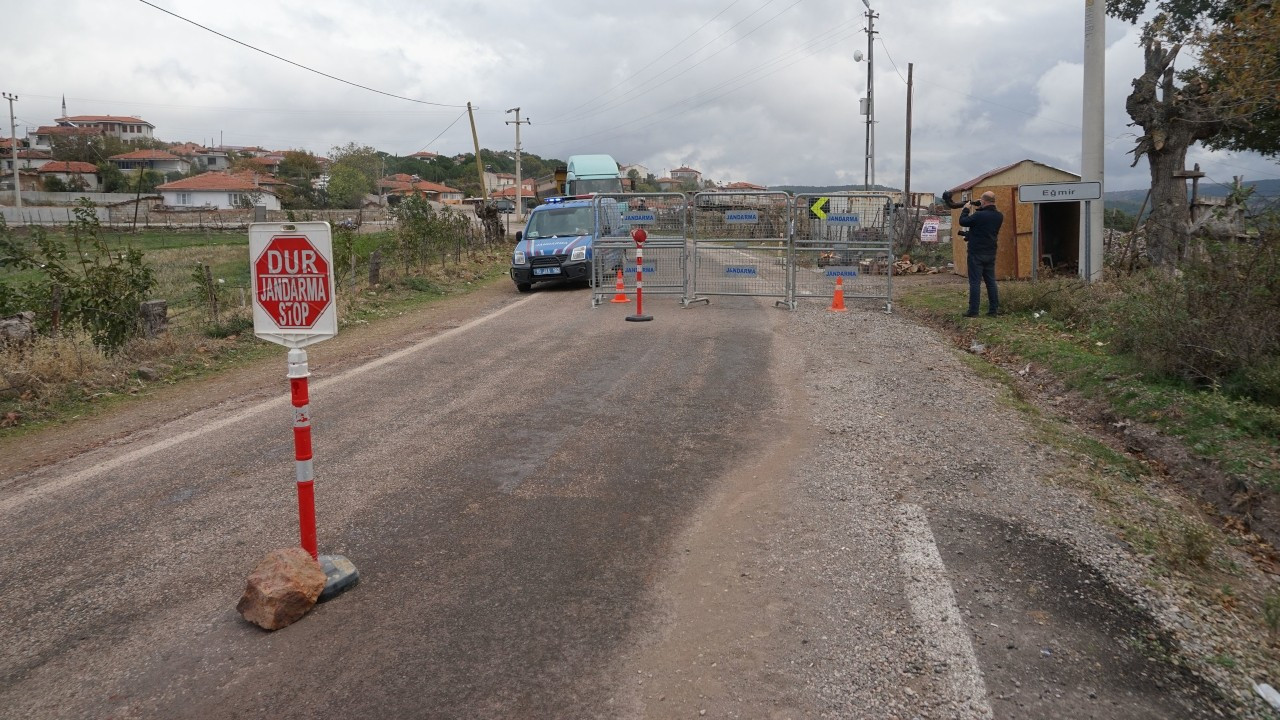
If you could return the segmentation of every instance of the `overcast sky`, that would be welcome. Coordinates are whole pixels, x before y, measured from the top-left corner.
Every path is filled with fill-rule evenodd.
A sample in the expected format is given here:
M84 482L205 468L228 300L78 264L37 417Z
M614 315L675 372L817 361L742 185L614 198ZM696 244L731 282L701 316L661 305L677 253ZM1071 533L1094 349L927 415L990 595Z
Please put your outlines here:
M864 181L865 123L857 102L867 91L866 36L866 7L856 0L653 0L623 4L598 0L508 2L384 0L151 1L154 5L287 60L400 99L344 84L235 43L137 0L62 0L54 6L39 2L5 3L6 68L0 89L15 94L19 131L54 122L65 94L68 115L135 115L151 122L159 140L306 149L320 154L351 141L403 156L424 149L449 155L473 148L464 105L474 103L480 145L492 149L514 149L513 107L521 107L523 149L545 157L607 152L623 163L641 163L660 176L683 164L698 169L710 180L764 184L860 184ZM992 169L1027 158L1079 173L1084 2L1055 0L961 5L945 0L877 1L874 44L875 181L900 188L904 182L907 63L914 63L912 188L938 192ZM1148 187L1146 161L1130 169L1134 136L1123 103L1142 62L1134 27L1107 21L1106 184L1108 191ZM1187 163L1199 162L1211 182L1280 177L1277 163L1257 156L1193 151Z

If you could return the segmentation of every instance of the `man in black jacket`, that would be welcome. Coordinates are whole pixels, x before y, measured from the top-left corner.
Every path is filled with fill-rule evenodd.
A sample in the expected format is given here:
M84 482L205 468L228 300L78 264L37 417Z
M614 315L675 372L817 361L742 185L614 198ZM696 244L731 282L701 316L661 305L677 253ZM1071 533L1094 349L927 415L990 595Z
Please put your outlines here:
M969 306L965 317L978 317L982 283L986 284L988 299L988 315L998 315L999 302L995 273L996 253L998 236L1004 215L995 207L995 194L989 191L982 194L981 199L965 206L959 218L959 224L968 229L965 239L967 243L967 260L969 284ZM979 206L971 213L972 205Z

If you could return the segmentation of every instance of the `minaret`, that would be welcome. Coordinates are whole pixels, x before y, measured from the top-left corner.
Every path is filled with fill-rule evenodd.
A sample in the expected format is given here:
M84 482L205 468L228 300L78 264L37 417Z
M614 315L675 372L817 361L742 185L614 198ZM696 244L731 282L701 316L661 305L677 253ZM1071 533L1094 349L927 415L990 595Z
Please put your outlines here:
M62 99L62 117L67 117L67 111L65 98L65 94L63 94Z

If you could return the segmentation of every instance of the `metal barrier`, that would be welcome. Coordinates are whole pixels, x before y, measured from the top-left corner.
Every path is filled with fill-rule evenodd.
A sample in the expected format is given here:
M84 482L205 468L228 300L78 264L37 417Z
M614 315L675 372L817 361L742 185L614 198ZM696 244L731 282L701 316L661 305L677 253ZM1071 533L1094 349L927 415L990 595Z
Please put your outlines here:
M870 299L883 300L886 312L892 312L893 228L893 207L889 195L877 193L831 193L796 195L792 208L792 237L788 284L789 290L788 304L793 310L800 299L833 299L836 279L843 278L844 299Z
M597 225L593 248L592 279L592 307L605 303L616 293L617 271L622 270L624 294L635 296L636 258L635 245L629 234L634 227L643 227L648 235L644 248L643 284L646 298L655 295L677 295L683 299L687 297L687 217L688 199L684 193L626 193L595 196L593 204Z
M790 245L789 220L791 216L791 197L785 192L700 192L695 195L690 214L692 240L690 290L682 303L686 306L698 302L710 302L709 296L748 296L777 298L776 304L789 304L788 264Z

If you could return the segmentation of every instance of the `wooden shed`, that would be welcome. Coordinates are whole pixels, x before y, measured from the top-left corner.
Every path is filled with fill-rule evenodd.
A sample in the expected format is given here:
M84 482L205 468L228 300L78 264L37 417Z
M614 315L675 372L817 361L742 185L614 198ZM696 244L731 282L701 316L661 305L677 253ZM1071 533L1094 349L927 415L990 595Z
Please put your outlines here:
M998 279L1023 279L1031 277L1034 262L1032 244L1035 205L1018 202L1018 186L1024 184L1080 181L1078 175L1029 159L990 171L952 189L953 196L958 200L963 192L975 199L988 190L995 194L997 207L1005 216L998 238L996 272ZM1060 269L1075 267L1078 263L1081 206L1079 201L1041 204L1040 233L1042 267L1049 266ZM960 210L952 210L953 246L953 260L956 274L968 275L965 241L958 235Z

